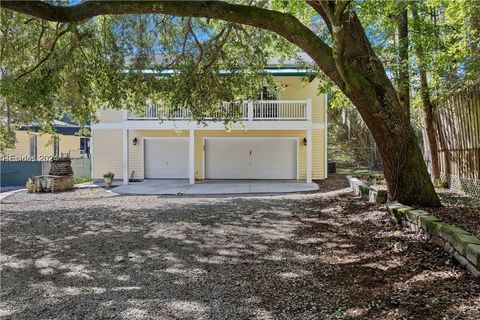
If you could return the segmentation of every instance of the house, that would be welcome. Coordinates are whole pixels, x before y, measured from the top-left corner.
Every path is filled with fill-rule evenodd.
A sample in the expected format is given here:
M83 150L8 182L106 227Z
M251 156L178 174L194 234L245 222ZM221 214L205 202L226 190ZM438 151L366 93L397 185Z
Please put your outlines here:
M232 130L226 130L222 122L207 121L206 127L188 119L188 110L178 110L168 118L163 119L168 110L160 105L146 106L144 112L140 115L120 110L105 109L98 112L98 123L92 125L92 146L91 144L93 178L101 178L107 172L112 172L127 185L130 179L188 179L192 185L196 180L213 179L290 179L310 182L314 179L322 179L327 177L326 144L327 117L326 110L326 96L318 93L319 80L312 77L305 82L306 70L296 65L274 65L265 70L273 75L274 80L282 90L272 93L264 88L259 88L259 99L240 103L224 102L223 106L239 112L241 119Z
M12 161L32 160L49 161L54 157L62 157L67 156L73 158L88 157L89 151L90 138L77 135L77 133L82 127L61 121L55 120L53 125L58 135L52 142L52 135L39 133L40 126L23 126L14 132L16 141L14 148L4 150L1 156L3 160Z

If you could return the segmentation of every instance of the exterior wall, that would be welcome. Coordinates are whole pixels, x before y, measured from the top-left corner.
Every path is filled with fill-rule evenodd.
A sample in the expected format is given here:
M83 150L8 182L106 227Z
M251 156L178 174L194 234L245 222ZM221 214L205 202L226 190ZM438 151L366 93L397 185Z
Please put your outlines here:
M244 131L235 131L229 132L221 130L199 130L195 132L195 179L202 179L204 175L203 168L204 168L203 143L204 138L213 137L293 137L298 138L299 142L298 157L298 161L299 179L306 179L306 151L307 147L303 144L303 140L306 136L306 131L302 130L294 131L282 131L278 130L272 131L260 131L256 130Z
M99 122L106 123L115 123L123 121L123 111L121 110L107 109L100 109L102 110L98 110L96 115L97 117Z
M115 173L115 179L122 178L123 155L122 134L122 130L118 129L94 129L92 132L92 137L91 139L93 148L92 152L93 172L93 178L103 178L103 175L109 171Z
M304 100L308 98L312 98L312 122L317 123L323 123L325 120L325 94L318 94L318 90L319 80L315 79L311 82L305 81L305 79L301 77L275 77L273 80L282 85L286 86L280 94L280 100Z
M54 156L53 141L51 141L51 135L49 134L37 134L37 156L42 159L48 159L48 157Z
M37 157L40 159L48 160L48 158L54 155L53 142L50 134L46 134L30 133L25 130L20 130L15 133L17 141L14 148L12 149L5 150L4 155L19 157L30 157L30 140L29 138L30 134L37 134ZM71 157L78 157L80 154L80 136L68 135L59 135L59 149L60 155L63 154L70 153Z
M80 136L66 135L62 135L58 138L60 138L59 145L59 149L60 155L65 154L70 154L70 158L75 158L80 157ZM53 153L53 143L51 146L52 150L52 155Z
M312 179L322 179L326 178L326 169L325 160L326 156L325 152L325 129L320 129L316 130L312 130Z
M302 77L282 76L273 79L284 87L280 95L279 100L301 100L312 99L312 120L313 124L312 141L307 141L312 144L312 179L321 179L326 177L325 154L325 131L320 124L325 123L325 95L318 93L319 80L315 79L310 82ZM123 111L107 109L99 111L98 118L100 122L108 124L102 129L95 128L92 130L93 178L102 178L104 173L111 171L115 173L115 178L122 178L123 156L123 132L118 125L113 129L115 123L121 124L123 121L123 127L127 122L123 120ZM299 146L298 171L300 180L306 179L306 160L307 146L303 145L303 140L307 135L306 129L310 123L306 122L298 131L292 124L289 129L275 130L233 130L229 132L225 130L215 130L207 128L195 130L195 179L202 179L204 175L204 168L203 139L207 137L294 137L299 139ZM137 179L144 179L143 156L143 137L189 137L189 130L179 131L162 129L164 130L129 130L128 138L129 158L129 174L134 173L133 177ZM138 143L134 146L132 142L133 138L137 138Z
M274 77L274 81L284 86L284 88L280 94L280 100L304 100L308 98L312 98L312 122L317 123L323 123L325 120L325 95L318 93L319 78L309 82L302 77L282 76L280 77ZM97 112L97 117L100 123L117 123L123 121L123 110L104 109Z
M303 180L306 179L306 157L307 147L302 143L307 134L306 130L293 130L287 131L273 130L269 131L261 130L240 131L240 130L228 132L224 130L195 130L195 179L203 179L204 173L204 157L203 144L204 138L213 137L291 137L298 138L298 162L299 178ZM103 174L109 171L115 172L115 178L122 178L122 165L123 158L122 135L122 130L116 129L94 129L92 138L94 154L93 157L93 178L102 178ZM144 179L143 162L143 143L142 138L151 137L189 137L189 131L159 130L130 130L128 136L129 146L129 174L134 173L134 178L139 179ZM313 144L312 163L313 179L321 179L325 177L324 135L324 129L319 130L313 130ZM132 142L135 137L138 141L135 147Z
M190 132L186 131L162 130L129 130L128 138L129 144L129 175L134 171L134 179L144 179L143 156L143 143L142 138L149 137L188 137ZM137 145L134 146L132 142L134 138L137 138Z
M16 131L15 133L16 143L14 148L10 149L4 150L3 155L7 156L20 157L29 157L30 155L29 134L27 131Z

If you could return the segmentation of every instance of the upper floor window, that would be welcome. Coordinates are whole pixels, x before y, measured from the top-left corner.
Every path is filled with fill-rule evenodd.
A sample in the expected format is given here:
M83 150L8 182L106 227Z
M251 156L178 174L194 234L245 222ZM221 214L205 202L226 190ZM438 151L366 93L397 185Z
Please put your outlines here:
M257 100L279 100L280 97L280 93L277 87L273 90L268 86L264 85L262 88L262 90L257 96Z
M30 158L35 159L37 158L37 135L35 134L31 134L29 135L30 153Z

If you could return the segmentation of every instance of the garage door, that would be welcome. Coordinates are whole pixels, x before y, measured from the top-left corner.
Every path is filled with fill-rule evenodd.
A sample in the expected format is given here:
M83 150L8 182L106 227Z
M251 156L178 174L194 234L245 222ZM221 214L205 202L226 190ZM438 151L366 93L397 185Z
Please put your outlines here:
M297 165L297 140L292 138L285 139L265 138L245 138L237 139L233 138L225 139L219 139L211 138L205 140L205 167L207 179L296 179L297 175L296 171Z
M145 139L144 154L145 178L162 178L173 179L188 178L188 163L189 159L188 152L188 138L163 138L157 139Z

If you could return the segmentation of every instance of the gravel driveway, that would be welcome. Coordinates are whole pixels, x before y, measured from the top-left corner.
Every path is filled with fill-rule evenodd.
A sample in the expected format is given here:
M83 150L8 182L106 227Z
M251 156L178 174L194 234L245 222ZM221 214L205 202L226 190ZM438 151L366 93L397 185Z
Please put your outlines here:
M58 194L16 194L3 200L1 222L2 251L1 262L2 272L0 316L4 319L251 319L338 319L354 317L373 319L474 319L480 312L479 283L440 250L431 244L419 242L414 235L397 230L382 207L364 203L351 195L347 189L303 195L241 197L192 197L116 196L101 189L81 189L73 192Z

